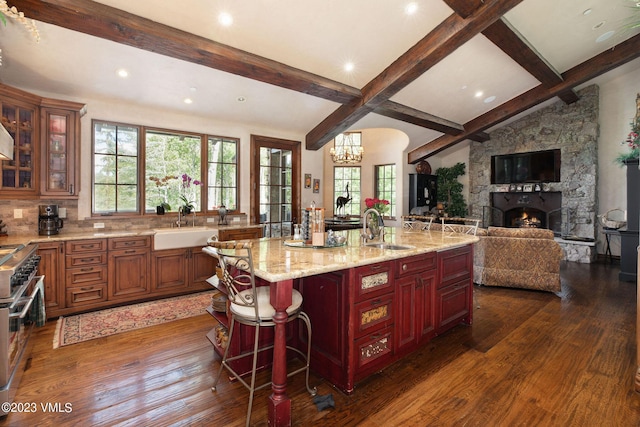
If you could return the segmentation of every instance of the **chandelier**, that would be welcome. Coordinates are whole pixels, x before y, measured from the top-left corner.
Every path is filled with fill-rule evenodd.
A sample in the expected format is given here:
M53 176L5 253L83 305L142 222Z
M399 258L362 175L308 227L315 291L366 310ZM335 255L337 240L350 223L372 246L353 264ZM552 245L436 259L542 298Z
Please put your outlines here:
M360 163L362 160L364 150L360 143L361 141L361 133L344 133L336 136L334 140L334 147L330 149L330 154L334 163L339 164L347 164ZM354 140L354 136L357 136L358 142L357 144Z

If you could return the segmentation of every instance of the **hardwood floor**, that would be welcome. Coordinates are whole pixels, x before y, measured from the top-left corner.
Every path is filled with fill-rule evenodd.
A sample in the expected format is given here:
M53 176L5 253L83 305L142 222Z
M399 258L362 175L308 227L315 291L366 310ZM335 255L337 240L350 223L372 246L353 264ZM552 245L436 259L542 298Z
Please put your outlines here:
M293 425L303 426L602 426L640 426L640 395L634 391L635 355L635 284L617 281L618 267L604 264L587 265L566 262L562 268L562 295L523 290L475 287L476 303L473 327L460 326L431 342L428 346L359 384L352 396L345 396L312 374L312 385L317 383L319 394L333 393L336 409L318 412L304 388L303 374L293 378L288 389L292 402ZM37 413L12 413L0 423L13 426L115 426L244 426L247 392L240 384L222 380L216 393L211 392L212 376L219 364L205 335L214 324L208 314L188 319L52 350L55 320L37 331L31 364L22 381L16 401L38 403ZM270 390L256 392L252 425L266 425L266 400ZM40 403L71 403L71 412L44 413Z

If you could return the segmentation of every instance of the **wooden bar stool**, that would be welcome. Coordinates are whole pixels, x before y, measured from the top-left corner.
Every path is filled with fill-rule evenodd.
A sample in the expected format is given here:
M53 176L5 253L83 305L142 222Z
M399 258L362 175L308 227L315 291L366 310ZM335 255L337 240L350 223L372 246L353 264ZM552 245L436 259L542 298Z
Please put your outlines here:
M239 243L228 241L209 241L209 246L213 247L219 262L218 279L226 288L230 304L231 318L228 341L212 390L215 391L224 367L240 382L250 391L247 414L246 425L249 426L251 415L254 391L270 386L271 382L256 386L256 375L258 354L263 351L273 349L273 345L259 348L259 332L262 327L274 327L273 317L275 310L270 303L270 294L268 286L256 286L251 250L251 243ZM287 310L288 317L287 323L300 318L306 325L308 339L306 355L298 349L287 345L288 350L294 351L300 355L304 361L305 366L288 373L288 377L304 371L306 375L306 387L311 396L315 396L316 388L309 387L309 365L312 333L310 319L301 309L303 300L302 296L299 291L293 289L292 304ZM230 357L228 353L233 337L236 323L252 326L255 328L254 350ZM250 383L246 382L231 366L229 362L250 356L253 358Z

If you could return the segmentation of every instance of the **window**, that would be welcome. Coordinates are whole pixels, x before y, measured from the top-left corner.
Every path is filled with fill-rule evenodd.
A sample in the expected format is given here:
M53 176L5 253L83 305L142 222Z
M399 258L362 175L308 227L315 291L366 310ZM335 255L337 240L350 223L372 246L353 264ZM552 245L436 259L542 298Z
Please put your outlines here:
M237 183L238 179L237 154L238 140L229 138L217 137L208 137L208 162L207 166L208 174L208 184L207 188L208 196L208 210L215 210L223 204L230 211L237 210Z
M387 214L391 217L396 217L396 170L396 164L389 164L387 165L375 165L375 180L376 184L375 189L375 197L379 199L385 199L389 201L389 211Z
M336 166L334 169L334 203L341 196L351 200L344 206L344 212L340 212L334 211L335 214L354 215L360 215L361 197L360 198L361 184L360 178L361 176L361 167L352 167Z
M138 211L138 158L140 129L139 127L99 122L94 122L93 143L94 150L93 184L93 212L108 213L132 213Z
M93 121L93 154L94 158L93 181L93 214L130 214L155 213L157 205L168 204L171 211L177 211L181 205L192 204L195 211L213 211L223 204L231 211L238 209L238 198L237 185L238 179L237 154L239 139L152 129L123 124ZM183 176L188 178L186 186Z
M150 130L146 130L145 135L145 212L155 212L155 207L161 203L168 203L172 211L177 211L179 206L191 204L196 212L201 210L201 195L200 186L194 184L202 181L201 172L201 136ZM182 182L184 173L187 177L187 182ZM158 186L158 178L161 184Z

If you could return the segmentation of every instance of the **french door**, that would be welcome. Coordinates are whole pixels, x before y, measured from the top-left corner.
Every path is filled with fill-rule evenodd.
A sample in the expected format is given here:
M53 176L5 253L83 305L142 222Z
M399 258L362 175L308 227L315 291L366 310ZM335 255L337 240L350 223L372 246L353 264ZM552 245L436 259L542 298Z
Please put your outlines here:
M251 142L251 212L251 221L264 225L263 233L264 237L274 237L291 236L293 224L299 222L301 209L300 202L300 181L301 145L299 141L285 140L261 136L251 135Z

